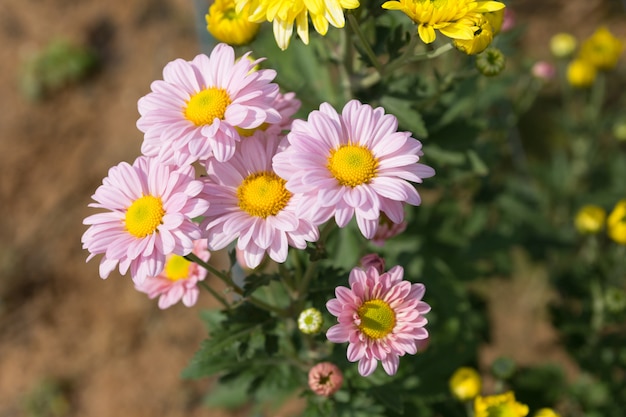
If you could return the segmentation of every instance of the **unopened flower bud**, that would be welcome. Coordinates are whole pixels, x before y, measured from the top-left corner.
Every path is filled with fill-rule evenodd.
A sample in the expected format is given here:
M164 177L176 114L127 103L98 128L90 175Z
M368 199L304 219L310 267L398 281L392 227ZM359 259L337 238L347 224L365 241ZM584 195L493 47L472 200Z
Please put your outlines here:
M341 388L343 381L343 376L341 371L335 364L328 362L323 362L316 365L309 371L308 378L308 382L310 389L318 395L328 397L334 394Z
M373 267L381 274L385 272L385 263L384 259L377 254L373 253L363 256L360 261L360 262L364 270L370 267Z
M495 48L490 47L478 55L476 59L476 66L481 73L486 76L494 76L502 72L505 67L505 58L501 51Z
M556 75L556 71L555 67L551 64L547 62L543 61L537 61L533 66L531 70L533 76L542 80L547 81L551 79Z
M542 408L538 410L537 410L533 416L534 417L561 417L560 414L559 414L552 409L550 408Z
M554 56L560 58L564 58L570 56L575 50L577 46L577 42L576 38L572 35L567 33L559 33L550 38L550 50Z
M481 392L482 382L480 375L475 369L468 367L461 367L456 370L449 381L449 387L451 392L455 398L461 401L467 401L473 399Z
M582 234L595 234L601 231L605 223L606 213L603 208L595 205L584 205L577 213L574 221L576 229Z
M323 318L320 311L315 308L308 308L301 312L298 318L298 326L299 330L306 334L314 334L318 333L321 329L323 322Z

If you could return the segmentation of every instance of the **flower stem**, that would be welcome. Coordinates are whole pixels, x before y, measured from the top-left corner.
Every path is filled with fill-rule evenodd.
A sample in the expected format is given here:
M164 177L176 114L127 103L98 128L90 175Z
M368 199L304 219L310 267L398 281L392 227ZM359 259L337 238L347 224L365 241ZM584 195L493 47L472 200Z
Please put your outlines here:
M372 49L363 32L361 31L360 26L357 20L353 14L348 12L347 15L349 24L352 30L357 36L362 45L365 52L372 64L376 69L377 72L382 75L383 71L382 67L378 59Z
M198 284L204 288L216 299L227 309L230 309L231 307L224 297L223 297L203 281L199 281Z
M425 60L433 59L453 49L453 43L447 43L432 51L415 54L413 53L418 37L414 35L411 39L403 54L398 58L387 65L384 70L386 75L398 69L407 64L414 62Z
M286 316L286 311L266 303L263 301L252 296L245 296L242 288L233 283L229 275L216 269L216 268L204 261L194 254L190 253L184 257L192 262L194 262L203 267L219 278L231 289L236 293L252 304L260 308L274 313L282 317Z

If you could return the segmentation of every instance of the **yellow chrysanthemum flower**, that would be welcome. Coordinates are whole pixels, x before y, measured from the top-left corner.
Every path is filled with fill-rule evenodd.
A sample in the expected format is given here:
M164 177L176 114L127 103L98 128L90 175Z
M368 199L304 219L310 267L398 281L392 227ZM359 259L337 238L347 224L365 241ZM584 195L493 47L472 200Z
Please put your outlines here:
M436 38L435 30L439 30L444 35L453 39L470 40L474 39L475 29L473 17L477 14L496 11L506 7L503 3L495 1L455 0L393 0L384 2L382 8L390 10L400 10L412 19L418 26L418 33L423 42L427 44L432 43Z
M626 198L618 202L609 216L607 220L607 229L609 237L617 243L624 245L626 245Z
M574 222L575 226L579 233L586 234L596 234L602 230L606 216L605 210L601 207L594 205L585 205L577 212Z
M524 417L528 415L529 411L528 406L520 403L516 402L514 392L510 391L502 394L483 397L479 396L475 398L474 405L475 417Z
M256 36L260 28L260 24L249 21L250 12L248 6L244 6L238 11L235 10L235 4L234 0L217 0L209 7L209 12L206 16L207 28L213 37L219 41L238 46L250 43Z
M572 87L583 88L590 87L595 80L597 73L596 68L592 64L587 61L579 59L576 59L568 65L566 76L569 83Z
M316 31L323 36L327 33L329 22L333 27L343 28L345 24L344 9L357 9L360 4L358 0L234 0L236 4L236 10L239 11L248 5L251 11L250 20L256 22L268 21L273 23L273 30L276 41L281 50L285 50L289 45L293 31L294 21L299 36L306 45L309 41L309 32L308 21L309 15Z
M579 58L590 63L599 69L606 70L613 69L617 64L618 60L624 49L624 45L618 38L614 37L606 27L601 27L589 38L581 45L581 49L579 53Z
M454 46L461 51L469 55L475 55L485 50L492 42L494 34L493 29L491 25L484 15L480 14L476 14L471 19L475 29L473 38L468 40L462 39L454 39Z
M482 386L482 381L479 373L475 369L468 367L461 367L455 371L449 381L449 387L451 392L455 398L461 401L465 401L473 399L479 394Z

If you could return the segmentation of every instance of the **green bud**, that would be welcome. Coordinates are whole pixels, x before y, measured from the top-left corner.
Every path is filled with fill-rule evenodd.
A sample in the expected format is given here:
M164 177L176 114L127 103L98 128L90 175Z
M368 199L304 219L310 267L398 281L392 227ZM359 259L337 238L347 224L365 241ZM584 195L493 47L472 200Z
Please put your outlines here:
M320 311L315 308L308 308L301 312L298 318L298 327L300 331L306 334L314 334L318 333L321 329L323 322L323 318Z
M481 53L476 57L476 67L483 75L488 76L494 76L502 72L505 67L505 58L501 51L492 47L490 47Z
M513 376L516 369L516 364L512 359L504 357L498 357L492 364L491 368L493 375L502 380L506 380Z

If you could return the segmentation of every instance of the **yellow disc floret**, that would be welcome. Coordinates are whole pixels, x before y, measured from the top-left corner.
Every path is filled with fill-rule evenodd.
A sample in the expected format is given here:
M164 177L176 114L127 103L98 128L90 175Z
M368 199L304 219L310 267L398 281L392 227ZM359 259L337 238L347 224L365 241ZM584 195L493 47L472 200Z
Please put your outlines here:
M164 269L165 275L170 281L175 281L188 278L189 274L189 268L193 264L182 256L176 255L171 255L167 261Z
M209 125L213 123L214 119L223 119L227 108L231 101L230 97L224 89L211 87L204 89L190 97L183 111L185 118L195 124L196 126Z
M161 198L148 195L139 198L133 202L127 210L125 217L125 226L129 233L138 238L143 238L155 232L160 224L165 213Z
M239 202L239 207L252 216L264 218L276 215L287 205L292 195L285 187L286 181L272 172L261 172L252 174L245 178L241 185L237 188L237 195Z
M333 177L337 179L340 185L354 187L367 183L377 175L378 161L369 149L361 146L348 144L332 150L329 157L327 166Z
M384 301L379 299L375 299L364 302L358 309L357 313L360 319L360 323L358 327L361 332L371 339L377 340L386 336L394 329L396 322L396 318L395 313L391 307Z

